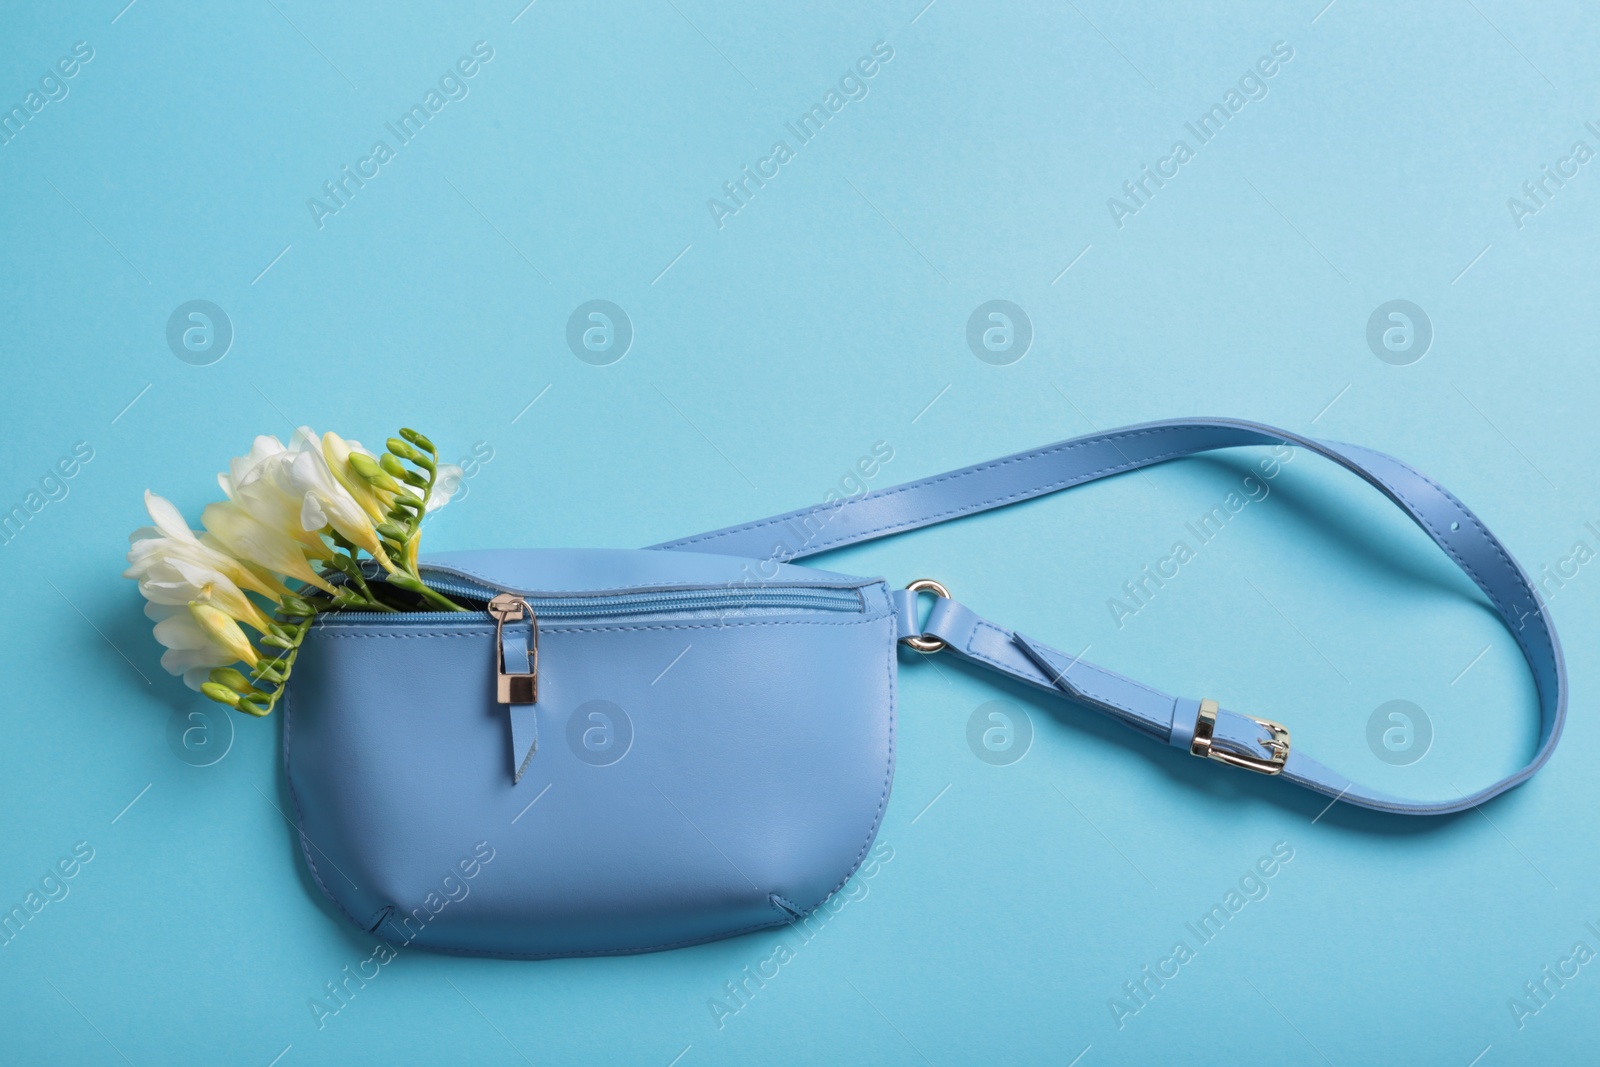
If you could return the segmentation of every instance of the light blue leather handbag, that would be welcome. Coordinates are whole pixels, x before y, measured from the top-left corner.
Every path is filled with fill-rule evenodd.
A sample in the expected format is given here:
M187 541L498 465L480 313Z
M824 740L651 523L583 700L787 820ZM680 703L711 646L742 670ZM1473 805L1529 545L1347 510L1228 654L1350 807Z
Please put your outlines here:
M1529 778L1549 758L1563 729L1565 669L1553 627L1525 573L1471 511L1427 476L1379 452L1232 419L1157 422L1068 441L884 490L638 550L522 550L440 553L425 562L433 585L482 612L324 616L305 643L285 703L285 764L310 874L351 922L392 942L451 952L528 958L645 952L692 944L795 921L839 890L871 849L893 781L897 645L950 653L1108 715L1188 754L1279 777L1344 803L1400 814L1442 814L1474 807ZM1537 749L1523 769L1470 795L1439 803L1410 800L1363 787L1317 761L1277 722L1219 708L1214 701L1169 696L978 617L932 582L894 591L884 582L792 565L805 556L1019 502L1104 477L1208 450L1282 443L1328 457L1376 487L1420 526L1481 589L1520 646L1535 680L1542 721ZM936 594L924 619L919 591Z

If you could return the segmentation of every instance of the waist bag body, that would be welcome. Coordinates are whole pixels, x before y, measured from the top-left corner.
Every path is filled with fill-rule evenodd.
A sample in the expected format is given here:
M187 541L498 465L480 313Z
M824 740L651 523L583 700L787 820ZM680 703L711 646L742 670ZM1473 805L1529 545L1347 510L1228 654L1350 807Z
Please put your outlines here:
M837 892L868 854L888 803L894 767L897 644L950 653L1103 713L1187 753L1276 776L1344 803L1405 815L1443 814L1472 808L1527 779L1550 757L1563 727L1566 679L1557 637L1525 573L1469 509L1428 477L1386 454L1234 419L1156 422L1079 438L915 482L639 550L542 549L440 553L422 561L429 584L478 611L324 615L306 639L284 703L284 760L306 862L317 884L353 923L394 943L460 953L529 958L630 953L674 948L794 921ZM793 559L1003 506L1130 470L1213 449L1286 443L1331 459L1377 488L1428 534L1482 591L1517 642L1534 677L1542 724L1535 753L1522 769L1470 795L1436 803L1391 796L1351 781L1296 746L1286 726L1195 698L1170 696L981 618L930 581L909 588L795 565ZM925 618L919 593L933 592Z

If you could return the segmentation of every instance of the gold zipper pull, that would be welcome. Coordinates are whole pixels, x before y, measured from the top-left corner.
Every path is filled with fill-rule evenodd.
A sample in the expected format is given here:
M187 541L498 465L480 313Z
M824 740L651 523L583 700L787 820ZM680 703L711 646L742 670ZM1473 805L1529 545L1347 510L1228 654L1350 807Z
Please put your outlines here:
M487 609L496 622L496 649L497 699L499 703L514 705L535 704L537 699L538 645L538 629L537 620L531 608L524 599L512 593L500 593L490 600ZM507 646L505 628L507 622L517 623L528 620L531 631L531 641L527 646L527 664L530 669L525 672L512 672L507 670L506 656Z

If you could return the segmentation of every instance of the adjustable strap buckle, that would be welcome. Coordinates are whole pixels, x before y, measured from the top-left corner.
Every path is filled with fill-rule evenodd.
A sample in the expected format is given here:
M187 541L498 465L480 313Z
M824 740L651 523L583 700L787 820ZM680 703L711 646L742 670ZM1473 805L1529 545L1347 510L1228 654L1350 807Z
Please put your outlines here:
M1275 776L1283 771L1290 749L1290 731L1275 721L1246 716L1270 735L1269 739L1256 742L1271 754L1267 757L1257 757L1237 754L1212 746L1219 706L1215 700L1203 699L1200 703L1190 750L1192 755L1214 760L1257 773Z

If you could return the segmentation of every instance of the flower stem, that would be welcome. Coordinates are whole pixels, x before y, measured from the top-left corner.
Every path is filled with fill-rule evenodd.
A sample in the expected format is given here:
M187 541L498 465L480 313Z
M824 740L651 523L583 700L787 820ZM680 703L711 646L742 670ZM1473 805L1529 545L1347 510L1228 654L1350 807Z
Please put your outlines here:
M405 535L393 562L383 563L391 576L391 583L418 595L430 604L446 611L463 612L468 610L432 588L421 578L417 564L420 541L420 527L425 517L437 474L438 452L429 440L410 430L400 431L406 443L391 441L390 453L397 457L403 454L422 473L420 486L410 483L418 492L412 505L396 505L389 513L390 520L402 525ZM422 458L416 448L426 451L427 459ZM403 581L393 582L394 576L402 577Z
M420 586L420 594L427 600L445 610L457 612L464 612L468 610L442 594L434 590L418 577L417 580Z

